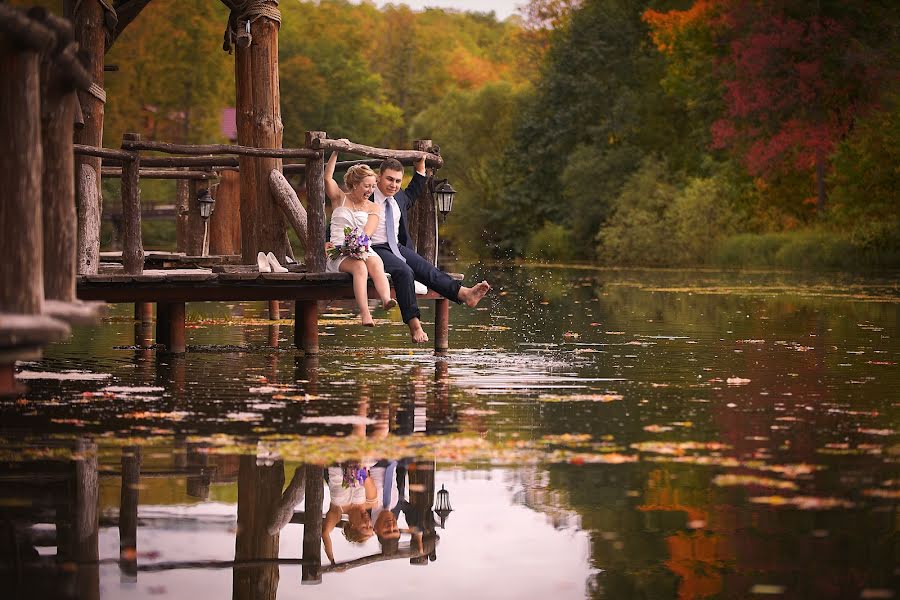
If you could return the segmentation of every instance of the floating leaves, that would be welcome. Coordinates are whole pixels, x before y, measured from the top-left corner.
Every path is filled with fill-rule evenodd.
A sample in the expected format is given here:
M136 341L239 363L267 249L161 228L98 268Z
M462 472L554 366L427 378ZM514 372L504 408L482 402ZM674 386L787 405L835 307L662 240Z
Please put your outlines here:
M96 373L76 370L59 372L45 372L22 370L15 375L18 380L45 380L68 381L95 381L108 379L113 376L107 373Z
M604 403L618 401L623 399L622 394L612 393L600 393L598 394L571 394L567 395L547 394L541 394L537 399L542 402L599 402Z
M713 483L718 486L746 486L763 487L787 490L795 490L799 487L793 482L749 475L722 474L717 476L713 479Z
M774 506L788 506L796 508L800 510L828 510L840 508L852 508L856 505L850 501L837 498L827 497L798 496L794 497L771 496L750 497L750 501L757 504L764 504Z

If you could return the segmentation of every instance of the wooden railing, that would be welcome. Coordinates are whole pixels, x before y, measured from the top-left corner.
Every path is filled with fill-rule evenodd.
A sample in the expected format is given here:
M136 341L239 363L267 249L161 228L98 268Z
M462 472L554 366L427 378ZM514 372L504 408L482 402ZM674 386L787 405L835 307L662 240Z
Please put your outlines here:
M101 168L102 176L122 178L121 202L123 265L126 274L142 273L144 255L141 228L140 178L210 181L223 171L240 171L240 157L263 157L285 159L305 159L302 163L284 164L280 171L287 174L304 173L308 202L305 210L306 230L297 232L306 251L306 265L310 272L323 272L325 265L323 247L327 237L325 229L324 152L339 151L369 158L338 163L339 169L362 163L377 166L382 159L393 158L408 166L424 157L427 168L440 168L444 162L429 140L417 140L415 150L399 150L373 147L343 140L328 139L324 132L306 132L307 145L302 148L259 148L237 145L216 144L212 145L180 144L142 140L139 134L125 133L120 149L100 148L76 144L73 148L75 154L98 157L115 165ZM434 262L436 258L436 225L434 204L430 197L423 202L419 202L407 225L414 243L419 240L419 252ZM92 256L99 254L99 233L85 230L79 238L91 242L91 247L84 245L78 249L81 254ZM187 231L193 231L203 227L198 206L192 204L187 211ZM254 227L253 215L241 214L242 227ZM88 180L79 183L79 189L89 190L93 187ZM144 156L148 151L178 156ZM81 172L79 178L91 178L91 173ZM192 203L197 203L194 194L189 194ZM90 262L86 256L81 262Z

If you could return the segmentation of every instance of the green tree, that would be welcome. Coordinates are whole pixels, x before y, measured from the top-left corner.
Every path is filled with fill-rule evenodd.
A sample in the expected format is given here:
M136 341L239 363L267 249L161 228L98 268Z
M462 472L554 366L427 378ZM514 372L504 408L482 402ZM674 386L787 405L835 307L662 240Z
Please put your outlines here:
M454 205L454 210L442 233L462 255L485 254L486 249L496 249L500 242L491 225L505 210L502 204L504 194L498 174L501 160L512 130L519 91L506 81L486 85L477 91L460 91L452 92L417 116L411 124L411 137L433 140L440 145L446 167L439 172L439 177L448 177L459 193L459 199Z

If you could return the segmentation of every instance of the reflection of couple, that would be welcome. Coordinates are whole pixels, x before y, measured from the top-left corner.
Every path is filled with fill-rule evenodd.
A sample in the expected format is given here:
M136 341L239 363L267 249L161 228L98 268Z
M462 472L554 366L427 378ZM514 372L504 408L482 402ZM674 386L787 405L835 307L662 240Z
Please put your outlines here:
M401 491L395 483L395 478L405 477L403 466L398 472L398 461L381 460L368 468L354 462L328 467L329 508L324 518L322 534L326 555L331 563L335 564L330 533L340 525L345 538L350 542L361 543L376 535L385 553L395 552L401 532L409 532L408 528L400 530L397 518L400 510L408 503L403 499ZM346 521L342 521L343 515L347 517Z
M374 325L368 306L367 277L371 277L385 309L393 306L385 273L390 273L403 320L409 327L413 343L427 342L428 338L420 323L420 312L416 302L415 281L419 282L450 300L473 308L491 288L485 280L472 287L465 286L434 266L409 246L411 239L407 230L408 212L425 188L427 181L424 156L416 162L413 178L405 189L401 189L403 165L393 158L382 161L377 174L365 164L354 165L344 174L345 194L333 179L337 156L336 152L330 156L325 168L325 190L333 206L329 247L344 244L344 227L358 228L370 237L371 247L362 260L344 256L328 260L326 270L330 272L346 272L352 274L354 291L363 325Z

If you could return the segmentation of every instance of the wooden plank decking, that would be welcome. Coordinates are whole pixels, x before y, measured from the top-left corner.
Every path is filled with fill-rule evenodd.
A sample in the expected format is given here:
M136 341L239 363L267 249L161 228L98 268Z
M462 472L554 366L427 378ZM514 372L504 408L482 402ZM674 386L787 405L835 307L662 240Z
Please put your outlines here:
M118 272L78 276L77 281L78 299L114 303L134 303L143 307L136 315L148 315L147 304L157 302L157 341L174 353L182 353L186 350L184 321L185 317L185 303L207 301L295 301L295 345L310 354L318 353L318 302L322 300L353 299L351 275L343 273L308 273L304 272L262 273L250 270L239 270L228 272L214 272L209 269L167 269L163 270L146 270L139 274L131 275ZM448 350L449 301L429 289L427 294L418 296L418 300L435 300L435 328L434 337L435 351ZM370 283L370 297L375 297L374 288ZM462 274L450 274L456 279L464 279Z

